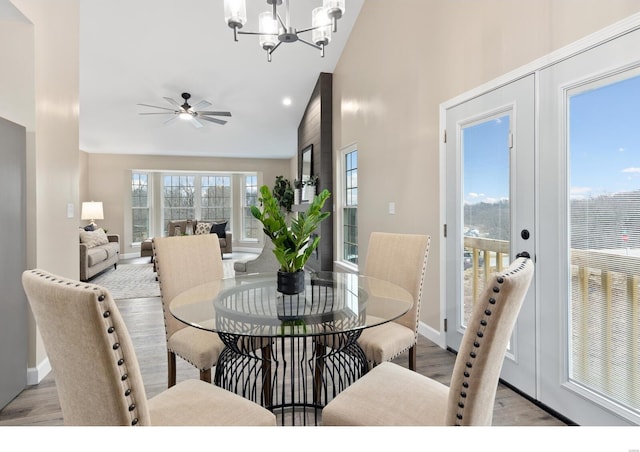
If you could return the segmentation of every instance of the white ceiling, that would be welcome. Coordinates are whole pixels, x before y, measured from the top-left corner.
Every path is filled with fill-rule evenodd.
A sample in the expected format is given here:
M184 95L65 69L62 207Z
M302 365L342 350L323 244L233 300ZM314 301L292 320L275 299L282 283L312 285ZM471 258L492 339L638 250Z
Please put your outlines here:
M291 158L297 151L297 128L320 72L333 72L337 62L364 0L347 0L345 13L322 59L319 51L300 42L281 45L273 54L271 63L267 62L266 53L259 45L257 36L240 35L238 43L233 41L233 31L224 22L223 0L82 0L80 4L80 147L82 151L101 153L264 158ZM162 97L171 97L182 104L181 92L189 92L191 106L204 98L213 104L208 110L229 110L233 115L224 126L206 122L204 127L197 129L190 122L177 120L164 125L169 116L138 114L155 110L136 105L142 103L171 108ZM299 29L311 27L311 9L322 4L322 0L291 0L291 24ZM246 0L248 19L243 31L257 31L257 14L270 8L264 0ZM286 108L281 102L286 95L292 99L292 105Z

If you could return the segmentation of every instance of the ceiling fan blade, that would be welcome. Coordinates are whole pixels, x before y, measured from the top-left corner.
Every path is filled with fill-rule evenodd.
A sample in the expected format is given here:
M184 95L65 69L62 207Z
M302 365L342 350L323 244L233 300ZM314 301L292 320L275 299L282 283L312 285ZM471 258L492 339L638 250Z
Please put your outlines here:
M202 128L203 126L203 124L199 122L196 118L197 117L192 116L191 119L192 124L197 128Z
M226 116L230 117L231 115L231 113L227 111L197 111L198 115L202 116L203 115Z
M202 100L196 104L192 107L195 111L196 110L200 108L206 108L212 105L211 103L205 100Z
M174 115L174 116L165 121L164 124L167 124L173 121L178 118L178 115Z
M169 112L144 112L138 113L141 115L174 115L177 113L173 111Z
M157 106L146 104L138 104L136 105L142 106L154 108L166 110L173 112L176 110L168 108L164 107Z
M214 118L203 116L199 116L199 120L200 119L216 123L222 125L226 124L228 122L226 121Z
M171 104L180 109L181 107L181 106L178 102L171 98L167 97L163 97L163 99L164 99Z

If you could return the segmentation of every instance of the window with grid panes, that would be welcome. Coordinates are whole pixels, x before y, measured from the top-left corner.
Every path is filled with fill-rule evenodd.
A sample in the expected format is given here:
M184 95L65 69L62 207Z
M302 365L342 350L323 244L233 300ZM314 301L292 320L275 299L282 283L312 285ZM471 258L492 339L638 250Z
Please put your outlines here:
M195 176L191 175L165 175L163 178L163 210L164 230L166 232L169 221L176 221L196 218L195 205Z
M358 201L357 192L358 188L357 173L357 150L353 150L345 153L343 157L344 171L343 209L343 255L342 257L344 261L357 265L358 263L358 240L357 207Z
M258 239L259 235L258 235L262 230L258 221L251 213L251 206L258 204L258 196L257 175L246 175L244 178L243 214L242 237L244 239Z
M132 225L132 243L139 243L150 237L150 233L149 229L150 223L149 189L148 185L149 179L147 173L132 172L131 185Z
M200 176L200 211L198 219L200 221L210 222L220 220L231 221L232 202L231 183L231 177L224 175L214 175L210 176Z

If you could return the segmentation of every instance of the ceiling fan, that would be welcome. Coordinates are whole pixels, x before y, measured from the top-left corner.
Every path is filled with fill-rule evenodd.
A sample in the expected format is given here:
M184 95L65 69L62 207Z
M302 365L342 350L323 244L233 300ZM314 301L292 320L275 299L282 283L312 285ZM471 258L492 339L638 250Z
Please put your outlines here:
M181 96L185 102L182 105L172 98L166 97L162 97L175 108L170 108L145 104L139 104L137 105L165 110L167 110L162 112L142 112L141 115L149 115L160 114L173 115L165 123L171 122L177 118L188 120L197 128L203 127L203 123L199 120L203 120L222 125L227 124L226 120L219 119L211 116L221 116L230 117L231 113L227 111L213 111L201 110L212 105L209 101L203 100L192 106L187 102L191 95L185 92Z

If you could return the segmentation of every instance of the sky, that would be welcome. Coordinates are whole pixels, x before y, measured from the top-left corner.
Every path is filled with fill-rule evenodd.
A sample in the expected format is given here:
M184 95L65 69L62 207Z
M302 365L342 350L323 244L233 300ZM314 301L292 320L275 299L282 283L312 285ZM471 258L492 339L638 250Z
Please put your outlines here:
M569 108L569 158L571 193L572 199L582 199L607 194L640 190L640 75L598 87L577 90L570 93ZM508 151L507 145L509 126L509 116L504 115L464 129L464 203L493 202L509 197Z

